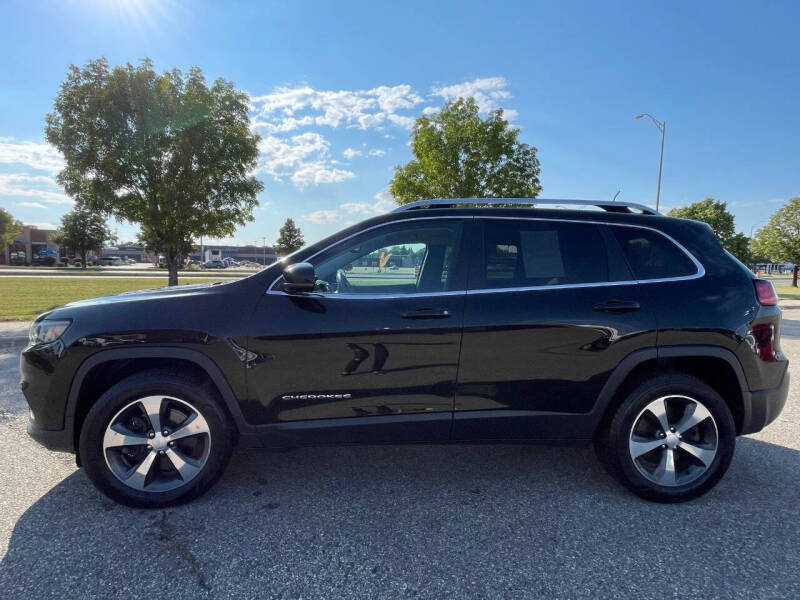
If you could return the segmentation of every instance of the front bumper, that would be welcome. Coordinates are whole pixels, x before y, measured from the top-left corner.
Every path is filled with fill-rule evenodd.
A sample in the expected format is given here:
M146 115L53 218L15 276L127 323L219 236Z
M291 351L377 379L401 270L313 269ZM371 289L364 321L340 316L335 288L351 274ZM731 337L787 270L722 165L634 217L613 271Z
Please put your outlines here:
M27 430L31 437L50 450L75 453L74 433L72 419L65 414L69 388L74 372L75 359L65 358L65 348L57 341L52 344L26 347L20 354L19 370L20 374L20 388L29 408L29 419Z
M749 402L745 402L745 413L740 434L746 434L755 433L761 430L777 418L783 409L788 397L790 376L787 368L779 386L771 389L749 392Z
M49 450L63 452L75 453L75 446L73 436L72 428L57 430L46 430L38 427L30 419L27 426L27 433L36 441Z

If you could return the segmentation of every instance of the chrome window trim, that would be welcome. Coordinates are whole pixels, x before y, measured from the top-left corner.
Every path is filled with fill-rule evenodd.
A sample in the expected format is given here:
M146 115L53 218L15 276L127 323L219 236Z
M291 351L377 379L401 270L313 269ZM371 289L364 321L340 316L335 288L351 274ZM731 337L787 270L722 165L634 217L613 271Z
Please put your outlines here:
M472 289L438 292L423 292L407 294L326 294L322 293L304 294L290 294L282 290L272 289L283 276L279 275L267 288L266 294L310 298L368 299L370 300L446 296L552 290L618 286L686 281L702 278L706 273L704 266L681 244L670 235L655 228L644 225L575 219L560 219L549 217L517 217L482 215L451 215L449 216L418 216L381 223L352 234L323 248L306 259L307 262L339 244L362 234L378 228L405 222L425 220L448 219L486 219L518 221L522 220L586 224L605 226L632 227L652 231L666 238L684 253L696 267L697 272L691 275L663 278L597 282L574 284L563 284L540 286L529 286L498 288Z

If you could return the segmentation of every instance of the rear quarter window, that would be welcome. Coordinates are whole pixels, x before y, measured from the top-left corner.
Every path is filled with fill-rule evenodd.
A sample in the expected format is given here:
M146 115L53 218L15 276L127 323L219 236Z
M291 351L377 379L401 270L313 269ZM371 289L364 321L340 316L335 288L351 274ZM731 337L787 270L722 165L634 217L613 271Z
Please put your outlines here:
M638 280L670 278L689 276L697 273L697 268L694 262L679 248L671 241L663 235L653 230L639 228L619 226L614 226L609 228L617 239L634 276Z

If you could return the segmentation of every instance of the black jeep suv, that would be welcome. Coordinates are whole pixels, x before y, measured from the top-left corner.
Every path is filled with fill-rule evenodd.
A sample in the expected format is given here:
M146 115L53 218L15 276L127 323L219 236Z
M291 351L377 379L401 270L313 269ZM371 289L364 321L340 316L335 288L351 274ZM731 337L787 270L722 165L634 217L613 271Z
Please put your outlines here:
M420 201L361 223L302 250L248 278L230 283L184 286L75 302L41 315L31 327L30 344L21 355L22 388L30 408L29 434L49 448L76 453L90 480L110 498L129 505L151 507L180 503L202 494L221 474L235 445L274 447L337 443L425 442L594 444L602 462L621 483L648 500L683 501L707 492L724 474L733 456L736 435L756 432L776 418L788 397L788 363L779 346L781 314L772 284L756 278L720 246L707 224L661 216L642 205L620 204L558 201L562 208L542 208L543 200L474 200Z

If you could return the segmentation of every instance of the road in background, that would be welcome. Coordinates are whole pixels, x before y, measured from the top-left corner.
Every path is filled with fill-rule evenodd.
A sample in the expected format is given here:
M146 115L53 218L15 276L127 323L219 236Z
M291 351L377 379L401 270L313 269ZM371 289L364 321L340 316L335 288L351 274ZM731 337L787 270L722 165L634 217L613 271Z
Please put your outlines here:
M136 510L119 506L97 493L69 455L47 452L24 434L26 406L18 389L18 349L0 349L0 475L0 596L7 598L363 598L747 598L800 598L800 502L800 302L785 308L783 348L794 362L789 402L778 420L761 433L739 439L733 464L725 478L707 495L690 503L675 505L647 503L624 491L605 474L591 450L512 445L327 447L278 452L238 451L221 481L205 496L192 504L164 510Z
M168 278L168 272L164 269L159 269L146 263L139 263L132 265L108 266L83 270L75 267L57 268L23 267L6 267L0 266L0 277L67 277L71 278L90 277L161 277ZM260 270L254 268L228 268L220 269L179 270L179 277L224 277L241 278L252 274Z

